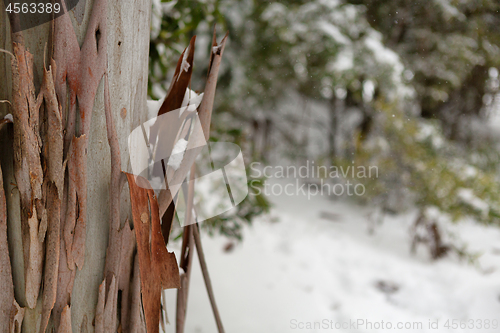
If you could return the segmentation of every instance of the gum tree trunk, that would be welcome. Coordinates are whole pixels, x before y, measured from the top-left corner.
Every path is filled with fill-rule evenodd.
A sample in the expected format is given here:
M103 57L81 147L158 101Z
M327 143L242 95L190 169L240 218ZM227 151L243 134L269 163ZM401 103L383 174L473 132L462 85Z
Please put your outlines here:
M107 38L107 68L111 109L121 154L121 170L131 172L127 142L127 137L135 127L146 120L146 108L150 19L151 4L149 0L107 0L107 34L99 38ZM87 198L85 250L83 267L77 268L71 295L71 326L73 332L93 332L100 285L103 281L110 226L109 194L111 174L111 160L108 140L104 107L104 77L99 83L92 112L88 138L87 164ZM22 332L38 332L42 310L42 292L40 292L34 308L28 306L25 287L25 259L23 255L23 240L21 226L21 199L14 175L14 155L12 135L12 124L0 126L0 160L3 173L3 187L6 199L8 248L12 270L15 300L25 311L22 327ZM48 23L23 31L26 49L34 56L33 77L35 92L39 91L42 83L44 67L44 49L49 42L51 24ZM69 12L78 43L82 48L95 0L80 0L77 6ZM7 53L0 53L0 100L12 100L12 81L11 58ZM8 17L5 13L4 1L0 1L0 48L12 52L13 48ZM13 112L9 103L0 103L0 121L5 115ZM122 204L121 220L125 220L127 215L131 221L130 203ZM127 191L122 191L122 202L130 202ZM55 326L52 316L47 331ZM0 330L5 331L3 326Z

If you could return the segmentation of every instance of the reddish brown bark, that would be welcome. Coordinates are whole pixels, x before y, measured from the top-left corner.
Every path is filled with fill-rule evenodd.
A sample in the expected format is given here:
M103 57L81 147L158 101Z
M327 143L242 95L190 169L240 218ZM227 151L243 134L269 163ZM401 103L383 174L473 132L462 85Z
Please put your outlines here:
M129 184L133 218L137 242L140 270L142 301L144 309L146 325L149 333L159 332L161 293L163 289L174 288L180 288L179 272L176 260L174 254L167 251L161 232L158 206L156 197L152 189L146 189L138 185L136 181L143 185L148 182L143 178L134 176L133 174L126 174Z

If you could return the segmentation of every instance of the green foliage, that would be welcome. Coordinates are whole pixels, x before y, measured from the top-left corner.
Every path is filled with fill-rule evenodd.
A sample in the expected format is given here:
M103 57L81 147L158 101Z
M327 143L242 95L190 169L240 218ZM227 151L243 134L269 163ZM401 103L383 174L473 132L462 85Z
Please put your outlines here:
M380 125L379 132L362 145L356 155L355 164L360 165L377 165L380 171L379 179L369 179L364 183L367 189L364 200L372 200L378 197L383 197L396 189L409 189L415 204L419 207L435 207L455 221L468 216L484 223L500 224L500 200L497 195L500 191L500 182L495 171L482 168L467 151L443 137L437 122L408 116L399 111L397 106L378 101L375 105L379 113L378 118ZM337 162L347 164L346 160Z
M292 91L308 101L328 102L331 109L334 99L342 100L346 108L338 114L341 119L358 110L372 124L361 136L359 128L352 131L356 148L355 165L379 166L379 178L363 179L367 192L362 199L389 202L391 197L400 197L401 207L390 207L399 211L404 205L415 204L420 208L435 207L455 220L469 216L486 223L498 223L500 218L498 167L500 155L489 140L476 139L473 150L457 140L450 141L458 131L471 132L470 116L485 116L483 101L484 94L494 95L498 90L498 77L488 84L488 68L500 66L500 3L495 0L443 0L413 1L358 0L332 1L325 0L272 2L255 0L195 1L170 2L155 0L154 6L150 69L149 96L156 99L161 98L168 86L166 79L192 35L198 35L193 82L203 82L206 76L212 25L218 23L218 31L229 30L229 42L225 51L218 84L211 130L211 140L234 142L247 151L253 140L252 131L255 119L267 119L279 125L273 128L288 145L283 154L306 156L307 145L301 145L291 115L280 113L279 107ZM203 226L212 233L217 231L228 236L240 237L241 226L270 208L264 197L250 195L236 210L205 222ZM353 161L335 157L336 165L350 165ZM322 152L312 158L333 159ZM368 82L374 89L371 95L364 90ZM321 124L327 133L332 130L329 124ZM466 124L461 129L458 121Z
M174 70L179 57L193 35L195 35L201 23L204 27L205 33L208 33L208 27L217 23L219 25L224 23L223 17L219 10L219 1L177 1L153 0L152 29L150 45L150 73L148 85L148 95L154 99L162 98L166 93L160 92L162 88L168 87L166 80ZM205 63L196 65L208 66L208 59L202 59ZM157 89L152 88L156 85Z
M441 118L443 104L449 103L454 99L468 100L469 107L458 104L456 108L464 108L469 113L479 113L482 105L482 97L485 81L485 74L488 68L500 66L500 3L496 0L436 0L422 1L406 0L396 1L374 0L349 0L348 2L366 7L370 24L384 36L384 43L397 52L408 70L408 77L416 90L418 99L424 116Z
M212 35L212 26L217 23L219 32L228 25L219 9L220 5L219 1L154 1L150 50L150 72L148 88L148 95L154 99L162 98L166 93L169 83L166 78L171 76L181 53L188 44L191 37L196 34L197 38L193 78L193 82L204 82L206 74L206 69L210 55L209 45ZM248 224L257 216L269 211L269 203L266 198L254 190L263 184L253 180L247 198L235 208L221 215L208 219L200 225L211 234L217 232L228 237L240 239L243 225ZM219 104L214 107L211 130L211 141L231 142L240 146L245 144L245 137L242 131L242 127L234 123L220 122L220 110L226 99L223 91L225 78L223 69L220 74L217 96L224 96ZM232 53L226 48L224 59Z

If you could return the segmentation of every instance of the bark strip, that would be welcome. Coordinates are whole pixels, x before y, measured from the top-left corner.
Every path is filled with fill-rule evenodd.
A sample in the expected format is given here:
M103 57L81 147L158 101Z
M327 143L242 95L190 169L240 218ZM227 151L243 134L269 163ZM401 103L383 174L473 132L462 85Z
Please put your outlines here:
M47 164L47 169L44 182L45 209L47 213L47 234L45 248L44 282L42 296L42 316L40 328L40 332L45 332L52 310L56 301L60 252L60 229L61 201L64 183L63 143L63 130L61 106L57 100L53 78L55 74L52 70L56 68L55 61L51 59L51 65L48 69L44 69L44 74L42 86L42 90L45 102L47 125L44 153L45 160Z
M158 206L153 189L145 189L144 185L147 185L147 180L141 177L137 177L132 174L125 173L128 179L134 224L134 229L136 234L140 272L142 301L144 310L147 329L149 333L159 332L161 293L163 289L174 288L180 288L179 270L174 254L167 251L161 232ZM136 182L140 183L143 186L139 186Z
M182 246L180 266L183 270L180 278L181 280L181 287L177 292L176 319L176 333L183 333L184 331L186 317L188 296L191 272L194 250L193 226L191 222L193 218L194 184L196 167L193 165L190 172L190 179L187 196L186 215L186 227L184 228Z
M42 244L44 233L44 227L40 228L42 233L39 237L39 224L46 215L43 203L42 187L43 175L40 158L40 154L42 142L39 133L39 111L43 93L36 97L33 79L33 56L25 49L23 44L13 42L14 57L11 61L12 68L14 136L14 174L21 201L21 224L23 243L25 286L25 295L28 306L34 309L39 293L42 275L43 261L43 248Z
M3 332L8 332L13 323L11 320L11 314L14 309L14 289L12 277L11 265L7 240L7 216L6 201L3 184L3 177L1 167L0 168L0 330Z
M227 32L220 44L217 44L216 37L214 28L211 57L209 63L208 76L202 101L198 109L198 114L205 139L208 140L209 136L211 117L217 81L220 64L228 35ZM176 184L180 184L186 177L188 172L195 160L201 149L194 149L188 145L188 147L180 166L172 178L171 183ZM176 193L171 193L171 189L167 189L161 190L158 196L158 200L160 211L161 218L165 213Z

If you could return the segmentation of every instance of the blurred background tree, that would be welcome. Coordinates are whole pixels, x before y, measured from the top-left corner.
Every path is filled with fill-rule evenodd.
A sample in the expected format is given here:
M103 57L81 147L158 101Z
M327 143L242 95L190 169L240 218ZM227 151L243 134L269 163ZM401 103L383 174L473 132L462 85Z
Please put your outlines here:
M371 0L292 0L276 2L244 0L166 1L154 0L151 37L149 96L155 100L164 96L176 61L192 35L198 35L193 82L203 82L211 32L214 23L219 26L219 31L228 30L230 36L221 70L211 134L212 140L231 141L241 146L247 163L258 161L271 164L303 164L305 160L314 160L319 165L377 165L380 171L378 179L353 179L366 185L367 193L360 199L392 213L416 206L425 214L431 207L455 221L468 216L485 223L498 223L500 215L498 170L499 160L497 115L500 108L498 68L500 64L500 3L495 0L474 1L470 0L393 1ZM268 210L270 204L261 196L250 195L236 211L204 223L211 230L238 237L241 224Z

